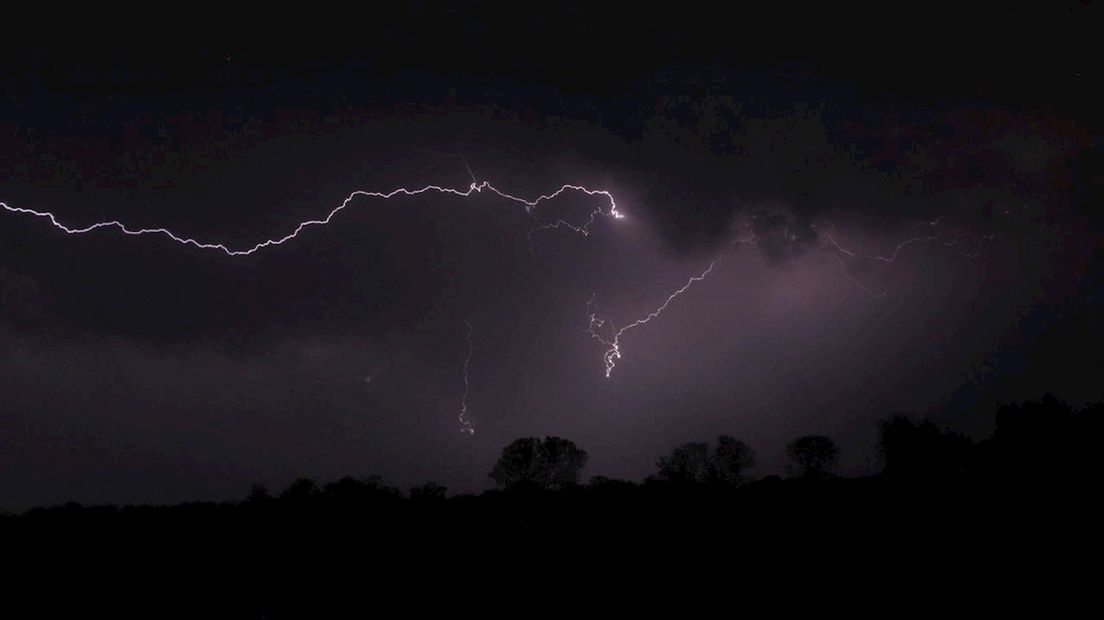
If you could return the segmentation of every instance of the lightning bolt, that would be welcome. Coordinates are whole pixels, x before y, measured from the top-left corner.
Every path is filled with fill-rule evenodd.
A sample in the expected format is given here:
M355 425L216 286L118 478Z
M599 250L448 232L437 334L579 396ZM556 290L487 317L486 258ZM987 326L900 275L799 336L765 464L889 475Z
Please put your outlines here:
M642 317L622 327L617 327L613 321L596 310L597 294L592 294L586 305L589 335L606 347L603 356L605 376L609 378L622 354L621 337L628 332L644 325L659 317L675 299L687 292L693 285L706 279L713 271L726 252L723 248L700 273L691 276L682 286L675 290L656 308ZM831 231L821 234L821 248L831 248L839 262L842 274L857 288L875 298L884 298L888 293L888 289L876 290L864 284L849 272L844 258L876 261L888 264L895 263L903 250L909 246L924 243L939 243L946 247L959 247L964 239L972 239L974 251L961 253L963 257L974 258L980 255L980 246L983 240L991 240L997 235L972 233L955 229L948 240L946 231L908 238L896 244L888 255L864 255L843 246L837 241L835 233ZM759 243L752 226L745 220L742 225L744 232L730 242L731 246L747 244L754 245ZM797 238L786 226L783 233L790 259L794 260L793 243ZM941 224L939 218L916 225L936 228Z
M911 245L936 243L944 247L957 249L961 257L973 259L980 256L983 242L993 240L997 235L974 233L955 228L949 230L937 231L931 234L911 237L897 243L889 254L881 255L862 255L841 245L837 238L835 231L830 230L822 235L821 249L831 249L838 261L843 275L858 288L876 298L884 298L888 293L888 289L875 290L861 282L848 271L846 260L864 260L892 264L897 261L902 251ZM937 228L942 220L938 218L933 220L919 223L915 227Z
M596 294L591 297L587 304L587 310L589 317L589 331L592 337L608 347L603 356L606 370L605 374L608 379L611 375L617 360L621 358L621 338L625 333L644 325L659 317L675 299L691 288L694 284L703 280L712 272L723 253L712 260L704 271L689 278L682 286L671 293L661 305L644 316L618 329L610 319L600 315L594 310L596 298ZM603 329L613 335L608 337L603 335Z
M206 242L183 236L165 228L132 228L117 220L103 221L82 227L72 227L61 222L54 213L13 206L0 201L0 205L6 212L29 215L48 220L54 227L69 235L86 234L100 229L114 228L129 236L162 235L181 245L190 245L203 250L216 250L232 257L248 256L267 248L281 245L295 238L306 229L317 226L326 226L342 211L349 207L357 198L369 198L387 200L398 197L413 197L429 193L449 195L466 198L486 191L514 203L522 205L529 216L537 223L537 227L530 230L527 236L532 250L532 235L539 231L566 228L585 236L589 236L590 228L600 215L620 219L625 216L619 211L613 195L605 190L597 190L574 184L565 184L555 191L532 199L524 198L501 190L486 181L478 181L466 159L462 155L445 154L441 157L458 157L473 181L465 190L437 185L427 185L417 189L399 188L386 192L357 190L351 193L323 218L307 220L300 223L288 234L258 242L251 247L234 249L222 243ZM605 206L599 205L591 211L588 219L581 226L562 219L543 223L534 212L539 205L557 198L567 192L575 192L590 197L599 196L604 198ZM458 416L462 432L474 435L474 429L468 417L468 400L470 389L469 368L473 350L473 326L465 320L467 348L463 366L464 389ZM371 384L378 370L364 377L365 384Z
M470 390L469 369L473 351L473 327L470 321L465 320L466 332L466 352L463 365L463 376L464 388L458 417L461 427L461 433L474 434L474 429L467 416L468 410L468 399Z
M432 193L466 198L486 192L522 206L537 225L526 233L531 249L533 235L539 232L564 228L586 236L599 216L624 219L611 192L567 183L553 192L528 199L501 190L487 181L478 181L465 158L454 154L444 154L443 157L459 157L472 180L466 190L430 184L420 188L398 188L388 192L357 190L352 192L323 218L302 221L287 235L261 241L250 247L234 249L222 243L204 242L177 234L165 228L131 228L118 220L102 221L83 227L72 227L62 223L53 213L0 203L0 207L9 212L46 219L56 228L68 234L86 234L102 228L115 228L127 235L162 235L180 244L207 250L216 250L233 257L250 255L270 247L281 245L295 238L307 228L327 225L357 199L375 199L388 200L398 197L412 197ZM640 318L620 327L596 310L596 293L587 301L588 329L591 336L606 347L603 357L606 377L610 377L622 353L622 336L656 319L679 297L711 274L725 253L723 249L712 259L704 270L689 277L683 285L671 292L660 305ZM857 288L875 298L886 297L887 289L876 290L853 276L848 269L847 261L866 260L894 264L903 250L911 245L937 242L947 247L959 247L964 239L972 239L975 251L962 254L973 259L979 255L982 240L991 240L994 236L957 231L947 240L945 231L912 237L899 242L888 255L862 255L839 242L835 230L819 233L822 251L831 251L839 263L842 275ZM593 209L584 223L578 224L560 218L544 223L534 213L541 204L555 199L568 191L591 197L603 197L603 203ZM472 349L472 325L466 321L468 349L464 365L465 388L459 416L462 432L475 433L467 417L469 386L468 370ZM753 228L745 224L746 233L732 241L732 245L758 243ZM793 260L793 243L797 238L787 227L784 233L790 255ZM918 224L935 229L941 222L936 219Z
M608 205L608 210L598 206L592 213L589 220L582 225L573 225L562 220L551 223L541 223L535 230L566 227L585 235L589 234L589 228L600 214L621 220L624 216L619 210L611 193L604 190L594 190L579 185L565 184L552 193L541 195L534 199L526 199L500 190L486 181L473 182L464 190L436 185L429 185L416 189L400 188L387 192L357 190L352 192L323 218L303 221L296 226L293 231L283 236L265 240L247 248L233 249L222 243L205 242L182 236L165 228L131 228L118 220L102 221L83 227L72 227L62 223L53 213L15 206L0 201L0 207L11 213L24 214L48 220L54 227L68 234L84 234L103 228L115 228L128 236L161 235L183 245L190 245L200 249L220 251L231 257L248 256L267 248L281 245L295 238L304 230L312 227L328 225L338 214L359 198L371 198L387 200L397 197L412 197L428 193L446 194L466 198L486 191L509 201L522 205L527 213L535 219L534 211L541 203L550 201L569 191L604 198Z

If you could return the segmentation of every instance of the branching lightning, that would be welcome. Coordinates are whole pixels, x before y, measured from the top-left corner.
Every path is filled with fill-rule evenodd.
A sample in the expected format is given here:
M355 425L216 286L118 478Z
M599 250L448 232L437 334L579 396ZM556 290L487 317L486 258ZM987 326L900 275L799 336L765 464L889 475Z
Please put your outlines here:
M553 192L528 199L505 192L486 181L478 181L466 159L458 155L473 182L464 190L436 185L427 185L418 189L400 188L387 192L357 190L352 192L323 218L302 221L287 235L263 240L248 248L232 248L222 243L206 242L183 236L166 228L132 228L117 220L103 221L82 227L73 227L62 223L54 213L13 206L0 201L0 206L8 212L29 215L47 220L56 228L67 234L74 235L89 233L99 229L114 228L129 236L162 235L182 245L190 245L203 250L216 250L232 257L248 256L271 247L281 245L295 238L307 228L327 225L358 198L372 198L386 200L398 197L412 197L428 193L446 194L464 198L487 191L509 201L522 205L529 216L537 223L537 227L530 230L527 237L531 245L533 234L538 231L566 228L585 236L589 235L590 228L600 215L618 219L623 218L611 193L605 190L593 190L580 185L565 184ZM553 200L567 192L581 193L589 197L602 196L606 204L595 207L584 224L574 224L561 218L551 222L542 222L534 212L540 204ZM464 389L458 416L462 432L474 435L474 429L468 417L468 400L470 389L469 369L473 348L471 323L466 321L466 353L463 366ZM364 383L371 384L377 371L364 377Z
M858 288L876 298L883 298L889 293L887 288L876 290L861 282L848 271L845 260L859 259L890 264L895 263L904 249L912 245L937 243L941 246L960 250L959 255L965 258L977 258L981 252L981 246L984 241L990 241L996 236L992 234L981 234L969 232L959 229L951 229L908 238L896 244L890 253L885 255L862 255L841 245L837 240L837 234L834 230L823 234L821 248L831 250L838 261L843 275ZM937 219L919 223L916 227L926 227L934 229L940 225L941 220Z
M912 245L924 243L938 243L946 247L961 248L964 240L972 240L972 251L964 251L960 254L967 258L976 258L979 254L982 241L992 240L995 235L982 235L957 229L949 232L939 231L932 234L912 237L899 242L888 255L863 255L840 244L833 230L819 235L822 250L829 249L838 261L843 275L858 289L876 298L884 298L888 293L887 289L876 290L857 279L848 271L845 259L878 261L887 264L895 263L903 250ZM593 294L586 304L588 319L588 330L591 336L606 347L603 357L605 368L605 376L609 378L622 355L621 338L624 334L645 324L660 316L675 299L688 291L693 285L706 279L713 271L724 256L726 250L722 249L709 263L703 271L690 277L681 287L668 295L661 305L642 317L618 328L613 321L596 310L597 295ZM730 242L730 246L746 244L753 245L760 243L752 227L745 222L743 226L744 231ZM793 242L798 239L786 226L783 235L791 260L793 260ZM941 224L939 219L919 223L918 227L936 228Z
M705 279L713 270L721 256L719 255L711 261L706 269L700 273L689 278L684 285L672 292L661 305L646 315L622 327L618 328L607 318L596 313L594 309L596 296L592 296L586 305L589 317L589 330L592 337L608 347L603 356L606 376L608 379L616 365L616 361L621 357L620 339L622 335L659 317L674 300L685 292L696 283ZM613 335L608 337L603 335L603 330Z
M288 234L258 242L250 247L232 248L222 243L206 242L180 235L165 228L132 228L117 220L103 221L82 227L72 227L61 222L53 213L0 203L5 211L46 219L56 228L70 235L89 233L102 228L115 228L127 235L162 235L180 244L207 250L216 250L233 257L247 256L294 239L305 229L327 225L357 199L391 199L433 193L465 198L486 192L522 206L537 225L528 231L527 237L531 248L533 234L541 231L565 228L588 237L591 227L600 216L624 219L611 192L567 183L553 192L529 199L502 191L487 181L479 181L464 157L446 153L442 157L459 157L472 180L466 190L430 184L420 188L399 188L386 192L357 190L352 192L323 218L302 221ZM937 230L941 221L937 219L918 224L935 230L931 234L914 236L900 242L887 255L863 255L844 246L838 239L838 233L833 229L817 233L821 252L830 252L838 262L843 276L858 289L876 298L886 297L888 290L871 287L852 275L848 268L848 261L865 260L890 264L895 263L903 250L912 245L924 243L939 243L947 247L970 247L973 251L963 251L961 255L972 258L979 254L982 241L992 239L994 235L980 235L959 230ZM660 305L643 316L620 327L597 310L597 295L592 295L586 306L589 334L606 347L603 357L606 378L610 377L622 353L622 336L656 319L679 297L711 274L724 256L726 250L720 250L703 271L689 277L682 285L667 296ZM542 222L535 213L538 206L568 192L603 198L602 203L591 211L587 220L578 225L561 218ZM467 349L463 367L464 389L459 416L462 431L471 434L474 430L468 418L469 366L472 353L472 325L465 321ZM730 245L760 243L754 228L745 221L744 230ZM796 238L787 225L783 233L791 259Z
M84 234L103 228L115 228L127 235L162 235L182 245L190 245L200 249L221 251L229 256L248 256L266 248L281 245L295 238L304 230L311 227L328 225L338 213L344 210L357 198L374 198L388 200L399 196L412 197L427 193L447 194L465 198L486 191L523 206L528 214L536 219L533 211L542 203L552 200L569 191L580 193L590 196L603 196L608 203L608 210L597 208L586 223L579 226L560 221L548 224L542 223L538 228L557 228L564 226L585 235L598 215L604 215L619 219L623 218L611 193L604 190L593 190L579 185L565 184L555 191L530 200L501 191L486 181L478 182L473 181L466 190L432 185L416 189L400 188L387 192L357 190L351 193L322 219L314 219L301 222L289 234L259 242L249 248L233 249L222 243L203 242L189 237L184 237L165 228L131 228L117 220L99 222L83 227L71 227L61 222L53 213L12 206L0 201L0 207L9 212L29 215L49 220L54 227L68 234Z

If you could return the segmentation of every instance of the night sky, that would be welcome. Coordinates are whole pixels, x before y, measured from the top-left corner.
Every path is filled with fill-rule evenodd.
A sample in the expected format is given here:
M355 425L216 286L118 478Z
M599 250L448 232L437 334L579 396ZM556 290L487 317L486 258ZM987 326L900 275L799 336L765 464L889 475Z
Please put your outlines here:
M571 224L543 231L521 205L491 193L355 199L329 223L245 257L198 249L160 235L128 236L113 227L69 236L40 217L0 210L0 507L15 508L68 501L127 503L239 498L256 482L280 489L296 477L380 476L403 487L435 479L456 492L480 492L502 447L517 437L555 435L571 439L591 454L584 474L642 479L674 445L731 433L760 453L756 474L783 473L785 443L800 434L827 433L841 445L844 474L871 472L877 419L911 411L978 436L989 433L996 404L1054 393L1076 405L1101 398L1102 325L1100 72L1093 43L1100 12L1090 3L1048 3L1032 10L990 12L922 4L838 16L789 7L714 14L715 8L470 5L448 9L418 2L352 20L329 14L190 15L135 23L99 15L96 28L74 15L62 26L29 27L4 42L0 81L0 203L54 215L71 229L111 220L238 248L287 235L302 221L324 217L352 192L440 186L466 191L474 181L529 200L571 184L611 193L624 219L609 218L609 200L569 190L531 212L541 222ZM616 367L606 378L605 346L592 336L591 311L620 327L645 317L712 263L713 269L650 321L622 335ZM467 405L474 434L463 433L464 362L469 355ZM587 235L574 232L599 208Z

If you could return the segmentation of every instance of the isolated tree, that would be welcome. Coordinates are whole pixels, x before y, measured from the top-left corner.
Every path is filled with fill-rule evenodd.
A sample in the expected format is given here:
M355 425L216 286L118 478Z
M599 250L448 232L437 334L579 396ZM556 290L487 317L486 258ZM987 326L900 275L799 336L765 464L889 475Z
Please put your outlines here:
M744 474L747 469L754 467L757 460L755 452L744 442L727 435L722 435L717 438L717 444L712 453L710 466L712 479L719 482L733 484L740 482L744 479Z
M490 475L499 488L510 488L526 482L536 484L536 480L540 478L539 470L542 465L540 456L541 446L541 439L534 437L517 439L504 448Z
M799 437L786 446L786 453L795 464L798 475L805 477L820 477L828 475L835 466L840 450L831 438L821 435L811 435Z
M559 488L575 485L579 483L581 472L587 461L588 457L587 453L568 440L557 437L546 437L543 443L541 452L544 463L545 488Z
M522 485L529 485L544 489L556 489L578 484L581 471L585 465L588 457L586 452L570 441L559 437L547 437L542 440L535 437L529 437L516 440L504 448L490 476L501 489L512 488Z
M662 480L683 484L695 484L707 482L736 483L742 481L744 472L755 464L756 459L754 451L743 442L727 435L718 436L716 446L711 449L709 444L705 442L686 443L673 449L670 455L659 459L657 465L659 469L658 477Z

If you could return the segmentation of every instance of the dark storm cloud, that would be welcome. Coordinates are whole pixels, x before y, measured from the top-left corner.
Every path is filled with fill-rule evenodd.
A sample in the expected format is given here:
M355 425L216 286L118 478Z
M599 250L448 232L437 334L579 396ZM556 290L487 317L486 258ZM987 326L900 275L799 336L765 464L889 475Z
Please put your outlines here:
M866 218L869 224L889 226L947 217L968 228L1000 228L1005 212L1020 212L1026 203L1039 210L1038 200L1068 191L1077 181L1068 178L1068 162L1090 146L1088 129L1045 114L1015 113L968 104L913 109L902 113L898 107L869 104L840 105L831 92L827 101L772 110L770 118L730 97L708 97L683 104L696 124L680 127L673 112L652 119L657 154L665 147L658 144L664 137L688 147L687 159L699 158L702 164L678 167L678 178L669 178L670 186L689 187L698 192L656 201L658 223L677 240L715 239L734 215L769 203L788 212L792 229L807 230L811 221L830 220L837 214Z

